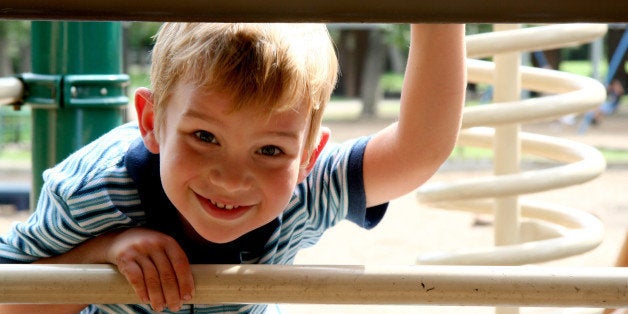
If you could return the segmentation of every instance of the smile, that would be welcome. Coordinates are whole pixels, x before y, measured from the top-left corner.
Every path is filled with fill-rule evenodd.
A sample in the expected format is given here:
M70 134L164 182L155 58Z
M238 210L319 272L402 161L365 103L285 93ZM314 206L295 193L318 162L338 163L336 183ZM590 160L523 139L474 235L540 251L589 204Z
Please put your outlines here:
M255 206L247 205L242 205L227 204L201 197L202 196L197 195L202 207L205 212L214 218L225 221L233 221L238 219L244 216L248 213L255 208Z
M235 205L230 205L217 202L210 199L210 203L218 208L223 209L230 210L239 208L241 206Z

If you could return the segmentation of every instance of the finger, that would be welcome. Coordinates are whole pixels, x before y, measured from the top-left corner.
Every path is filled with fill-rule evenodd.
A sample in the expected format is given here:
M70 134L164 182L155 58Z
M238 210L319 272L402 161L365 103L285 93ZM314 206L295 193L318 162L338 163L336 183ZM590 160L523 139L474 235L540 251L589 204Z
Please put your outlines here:
M180 298L184 301L189 301L193 298L194 294L194 281L188 259L184 251L179 247L179 246L167 247L166 252L176 275L176 277L179 289Z
M154 252L150 256L159 274L159 278L163 296L164 296L166 305L170 310L177 311L181 306L182 302L177 277L171 261L165 252L160 250Z
M138 296L142 303L149 303L149 298L144 279L143 272L141 268L134 260L129 261L122 259L118 259L117 264L118 270L122 273L133 288L137 296Z
M138 261L142 270L145 285L148 293L148 297L152 308L156 311L162 312L165 308L165 298L162 291L160 275L156 267L153 262L151 258L143 258Z

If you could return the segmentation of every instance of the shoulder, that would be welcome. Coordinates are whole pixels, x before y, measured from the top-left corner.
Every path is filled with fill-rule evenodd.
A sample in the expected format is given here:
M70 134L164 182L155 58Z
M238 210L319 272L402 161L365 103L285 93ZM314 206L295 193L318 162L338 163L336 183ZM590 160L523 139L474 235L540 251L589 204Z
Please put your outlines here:
M364 152L370 137L362 137L342 143L332 143L328 144L319 157L314 168L307 179L310 185L317 186L321 184L320 180L329 180L332 174L335 178L332 182L336 184L347 183L355 183L362 184L362 168Z
M124 168L124 156L131 143L140 136L138 128L135 123L129 123L116 128L75 152L54 167L45 171L43 177L46 186L53 187L63 194L72 192L67 190L74 190L82 188L84 184L92 181L95 177L120 176L127 176L126 171L120 172L120 168Z
M294 194L284 213L284 218L298 225L304 224L313 225L315 229L326 229L345 217L349 208L358 207L364 207L365 198L362 172L362 161L366 145L370 137L364 137L340 144L334 143L327 146L319 157L314 168L305 180L296 187Z
M140 136L137 126L133 124L126 124L112 130L98 139L77 151L56 166L44 172L44 183L37 206L37 211L41 211L43 215L61 215L69 219L68 226L80 233L97 233L113 226L135 224L142 216L139 206L140 201L137 192L137 186L129 175L124 161L124 157L131 143Z

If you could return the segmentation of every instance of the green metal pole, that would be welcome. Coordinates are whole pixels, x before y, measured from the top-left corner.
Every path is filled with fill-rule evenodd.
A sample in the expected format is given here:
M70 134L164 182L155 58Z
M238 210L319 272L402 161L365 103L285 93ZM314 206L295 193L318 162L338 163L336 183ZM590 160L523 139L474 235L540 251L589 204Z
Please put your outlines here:
M122 73L122 27L120 22L43 22L32 22L32 65L33 73L22 74L29 92L25 102L32 106L32 144L33 188L31 194L31 209L35 205L43 183L42 171L56 164L75 151L123 122L123 106L128 103L125 88L129 78Z

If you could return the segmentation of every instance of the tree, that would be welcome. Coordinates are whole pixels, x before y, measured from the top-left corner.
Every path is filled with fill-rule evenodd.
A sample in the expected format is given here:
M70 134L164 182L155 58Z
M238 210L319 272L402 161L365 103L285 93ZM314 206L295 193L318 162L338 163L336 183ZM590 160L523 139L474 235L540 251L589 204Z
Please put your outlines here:
M0 22L0 76L5 76L30 70L30 22L26 21L12 21L4 20Z
M124 57L125 67L124 71L129 74L130 70L129 65L145 65L148 60L147 56L153 45L153 37L157 32L161 24L162 23L150 22L126 22L122 25L124 26Z

